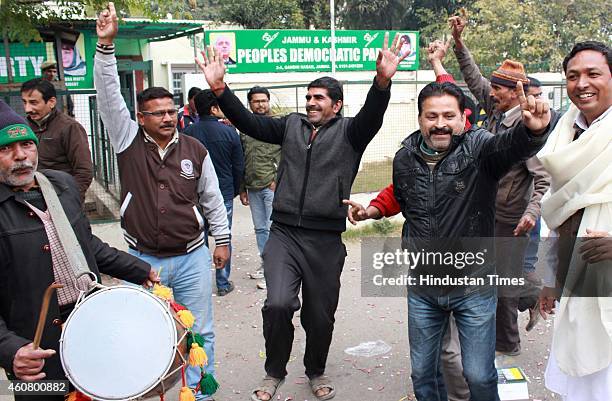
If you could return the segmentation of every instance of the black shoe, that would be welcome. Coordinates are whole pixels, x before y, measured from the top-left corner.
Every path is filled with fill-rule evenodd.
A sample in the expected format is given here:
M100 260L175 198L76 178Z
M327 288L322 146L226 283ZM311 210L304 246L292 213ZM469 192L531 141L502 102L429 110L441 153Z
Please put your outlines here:
M232 281L229 281L229 284L227 288L218 289L217 294L219 296L224 296L230 293L235 289L234 285Z

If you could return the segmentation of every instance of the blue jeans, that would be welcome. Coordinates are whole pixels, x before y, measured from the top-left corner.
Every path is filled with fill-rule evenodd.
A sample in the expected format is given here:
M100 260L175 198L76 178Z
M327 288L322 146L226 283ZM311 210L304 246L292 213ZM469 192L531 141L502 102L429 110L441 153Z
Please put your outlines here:
M497 390L497 372L494 365L496 336L495 329L495 319L497 296L495 289L489 289L483 292L476 292L466 295L431 297L417 294L412 291L408 292L408 305L409 335L413 388L418 401L447 401L448 397L440 367L440 356L444 334L447 330L449 315L453 313L459 334L464 375L468 384L472 401L499 401Z
M529 235L529 242L526 248L523 269L525 273L534 272L536 268L535 265L538 260L538 252L540 237L541 224L541 220L537 219L535 227L531 231Z
M230 253L229 258L225 265L222 269L215 269L216 280L216 284L217 290L221 289L225 289L229 288L229 279L231 271L231 262L232 246L230 241L229 248ZM227 212L228 225L231 233L232 224L233 210L233 199L225 200L224 202ZM205 233L207 238L207 233Z
M189 253L177 256L160 258L137 251L130 248L129 253L147 262L160 273L161 282L172 289L175 300L189 309L196 319L192 328L193 332L201 334L205 342L204 349L208 357L208 364L205 368L207 373L214 374L214 350L215 338L213 327L212 287L211 260L208 248L203 245ZM200 368L188 366L186 370L187 382L191 388L195 388L198 384L201 375ZM199 392L195 395L198 400L208 399L208 395L203 395Z
M255 232L257 245L260 255L262 255L264 247L268 239L270 230L271 222L272 205L274 196L274 191L267 187L259 190L248 190L249 203Z

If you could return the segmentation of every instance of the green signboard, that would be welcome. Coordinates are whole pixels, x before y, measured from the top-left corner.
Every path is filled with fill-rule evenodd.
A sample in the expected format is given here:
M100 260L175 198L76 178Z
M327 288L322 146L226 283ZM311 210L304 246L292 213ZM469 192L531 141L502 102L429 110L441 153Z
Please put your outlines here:
M331 34L329 30L234 30L230 31L206 31L206 43L213 45L223 57L229 73L275 72L323 72L332 70ZM336 71L374 71L378 54L383 46L385 31L340 30L335 32L335 57ZM406 40L401 53L408 53L408 57L399 65L399 70L417 70L419 57L419 32L408 31L398 33ZM389 31L389 47L396 31Z
M63 42L61 51L65 77L65 82L67 89L93 89L93 56L95 49L88 35L81 33L75 43ZM20 43L13 43L9 44L10 58L10 66L14 83L21 83L31 79L41 77L41 67L44 61L56 61L52 43L33 42L26 46ZM8 64L5 57L0 57L0 84L8 84Z

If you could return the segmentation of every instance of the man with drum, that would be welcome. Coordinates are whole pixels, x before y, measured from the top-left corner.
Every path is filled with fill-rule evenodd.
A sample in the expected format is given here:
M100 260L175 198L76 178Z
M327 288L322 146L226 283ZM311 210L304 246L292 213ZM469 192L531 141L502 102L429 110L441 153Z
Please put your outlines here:
M45 170L35 173L38 165L38 139L25 120L16 114L7 104L0 100L0 256L0 351L0 366L5 369L9 379L31 381L42 380L66 380L58 352L62 324L73 309L79 293L74 284L74 276L65 242L58 233L72 230L89 269L100 280L100 272L138 284L155 282L157 275L146 262L110 247L92 235L89 223L82 211L79 190L73 177L61 171ZM35 329L45 289L53 282L65 285L51 298L40 348L34 346ZM53 201L67 218L65 225L61 225L52 210ZM64 400L61 396L37 396L37 400ZM87 285L91 280L87 275L79 280L79 284ZM29 398L25 396L16 396L16 400Z
M113 42L118 32L117 15L112 1L100 14L97 23L98 42L94 65L94 77L100 115L108 132L111 143L116 153L122 190L121 225L130 253L139 257L159 269L162 283L172 288L175 300L189 309L195 316L194 333L199 333L204 338L204 349L208 356L207 374L214 374L214 346L211 263L209 251L205 244L204 219L208 221L216 246L213 256L215 267L222 268L228 259L230 236L225 206L210 156L205 147L196 139L177 132L177 110L171 93L164 88L151 87L138 94L138 122L132 120L121 93ZM200 379L200 367L190 367L187 371L188 386L195 389ZM207 399L211 395L203 395L198 390L197 399Z

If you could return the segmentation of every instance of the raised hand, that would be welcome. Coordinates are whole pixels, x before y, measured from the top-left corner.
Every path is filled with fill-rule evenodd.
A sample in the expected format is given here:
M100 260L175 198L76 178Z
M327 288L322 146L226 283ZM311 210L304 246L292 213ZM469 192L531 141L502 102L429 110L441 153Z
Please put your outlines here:
M460 43L462 39L461 38L463 31L467 25L467 19L461 16L454 16L447 19L450 26L452 36L456 43Z
M386 31L384 39L383 48L379 53L376 62L376 81L379 87L384 88L388 86L391 79L396 72L399 64L402 61L408 56L408 53L401 56L399 55L403 42L404 41L399 39L400 35L397 32L390 48L388 47L389 35Z
M224 77L226 69L223 59L217 52L215 48L208 45L201 53L203 57L203 61L200 61L197 57L195 60L200 69L204 74L205 78L211 89L216 95L220 95L225 88Z
M96 30L98 38L99 43L108 45L112 44L114 39L117 34L118 30L118 20L115 8L113 2L109 2L107 8L100 13L97 20L96 25Z
M446 43L441 40L436 40L429 44L427 51L427 59L431 64L435 61L441 61L443 60L450 45L450 38Z
M525 126L535 135L540 135L544 133L550 122L551 116L549 108L549 104L541 99L536 99L533 95L526 96L524 91L522 82L518 81L516 89L522 113L522 119Z

